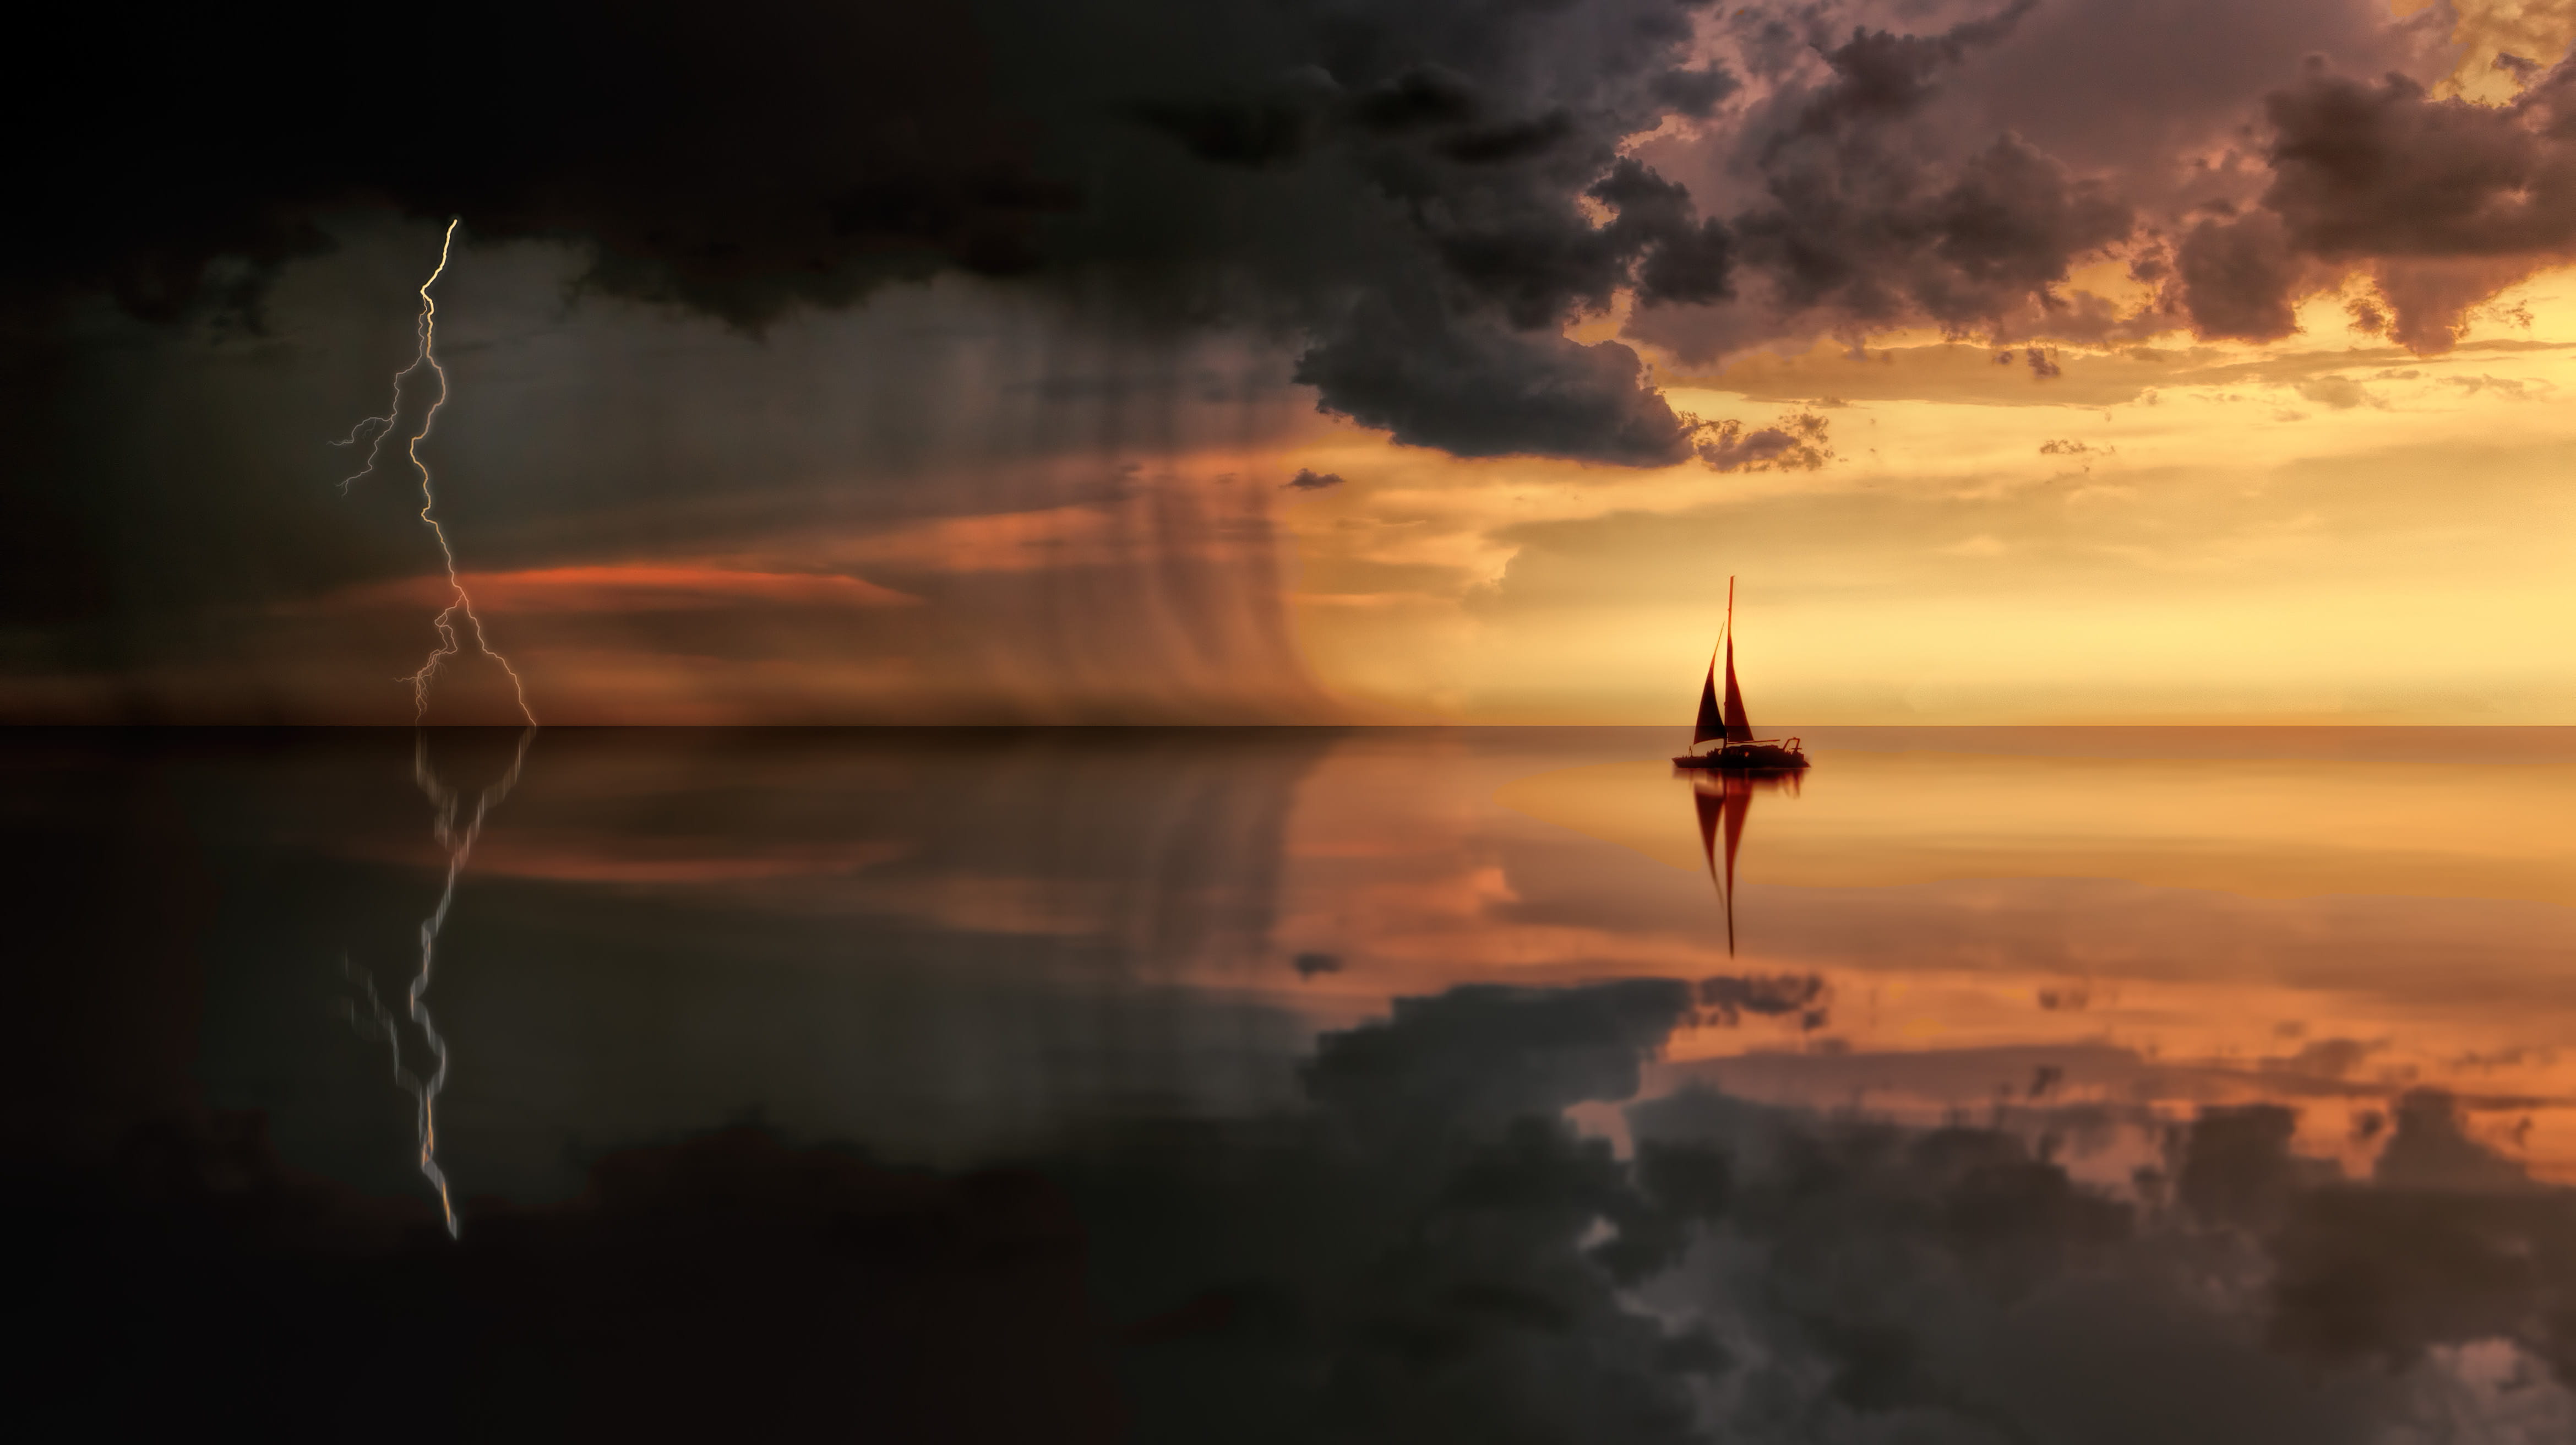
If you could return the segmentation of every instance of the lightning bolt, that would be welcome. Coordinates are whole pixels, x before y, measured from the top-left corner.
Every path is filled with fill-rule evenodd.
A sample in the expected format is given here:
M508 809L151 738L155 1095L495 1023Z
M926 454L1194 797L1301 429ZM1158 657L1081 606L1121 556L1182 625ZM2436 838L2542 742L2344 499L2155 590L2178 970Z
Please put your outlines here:
M393 1012L383 1003L371 977L357 974L366 1006L363 1020L354 1002L346 1006L353 1023L368 1037L381 1037L390 1045L394 1082L415 1098L419 1170L437 1192L448 1233L456 1238L461 1230L448 1179L438 1162L437 1102L446 1085L450 1066L449 1049L424 999L435 975L437 942L452 905L460 878L491 810L504 800L520 781L536 728L522 729L510 767L502 778L477 793L470 815L464 815L461 790L443 781L430 761L426 734L417 730L413 777L434 808L433 833L448 858L442 890L432 910L418 924L419 965L405 993L405 1017L419 1029L433 1067L426 1079L404 1065L400 1032Z
M353 484L376 472L384 440L396 431L406 381L425 367L437 381L437 391L418 427L407 439L403 454L419 477L423 505L418 515L439 543L452 599L432 620L440 641L409 680L415 693L416 722L426 715L430 686L444 662L462 652L456 621L461 613L478 652L496 662L510 679L519 709L528 726L538 722L528 703L523 680L506 658L489 645L482 622L459 576L454 550L435 514L436 499L432 471L418 455L417 446L430 435L438 411L448 397L447 377L434 352L436 306L430 291L449 263L454 233L461 217L447 223L437 265L418 289L422 305L415 327L420 345L414 361L394 377L392 402L386 415L364 418L334 445L346 447L368 440L367 465L338 484L344 496Z
M417 515L438 542L450 591L449 601L432 619L439 642L409 679L415 696L415 724L425 718L431 686L445 663L463 652L459 618L478 652L499 666L510 680L524 722L507 774L475 795L470 815L464 815L462 791L443 780L430 760L426 733L416 727L413 778L433 807L433 835L447 856L444 882L434 908L418 925L419 965L405 993L404 1015L421 1033L432 1066L426 1078L404 1065L400 1028L369 977L362 978L365 1017L350 1003L351 1022L389 1042L395 1083L415 1098L419 1171L435 1187L450 1237L459 1235L459 1223L448 1179L438 1161L437 1103L450 1075L449 1049L424 999L435 975L438 942L462 875L489 814L519 783L537 724L523 680L506 657L490 646L482 621L459 574L454 548L437 517L434 474L418 453L449 393L446 375L435 354L436 303L431 291L448 266L459 219L451 219L444 230L437 264L418 289L421 306L416 325L419 348L413 361L394 376L388 413L360 420L335 446L351 447L367 441L366 465L339 483L342 493L377 471L386 439L398 431L407 385L425 368L436 382L436 393L403 446L403 456L419 478L422 507Z

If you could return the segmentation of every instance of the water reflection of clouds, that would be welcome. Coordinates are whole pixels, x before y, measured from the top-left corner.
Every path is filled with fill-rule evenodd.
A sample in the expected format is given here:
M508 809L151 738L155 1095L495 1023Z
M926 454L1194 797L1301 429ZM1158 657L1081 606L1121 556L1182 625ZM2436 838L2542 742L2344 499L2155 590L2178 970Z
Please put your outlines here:
M2529 899L2251 895L2114 878L1982 876L1826 885L1765 877L1765 848L1809 825L1821 782L1744 833L1742 952L1730 962L1690 787L1654 778L1679 865L1517 811L1520 780L1618 759L1622 734L1234 734L1226 737L554 734L464 876L440 951L439 1021L463 1058L440 1119L473 1225L452 1245L408 1178L351 1161L395 1132L346 1108L370 1059L318 1017L333 940L397 941L442 873L388 840L419 813L395 749L371 737L41 764L63 775L5 817L32 827L59 796L75 844L53 864L64 899L176 895L193 867L224 900L189 938L34 922L63 992L206 1002L194 1035L74 998L54 1014L133 1021L146 1046L19 1049L66 1145L14 1130L20 1201L47 1201L77 1297L127 1300L194 1353L119 1356L213 1401L296 1399L335 1344L381 1298L443 1328L391 1332L426 1361L424 1418L480 1419L466 1394L563 1419L633 1420L632 1395L674 1419L791 1419L818 1397L880 1401L885 1428L1026 1439L1027 1412L942 1403L923 1381L1011 1376L1073 1426L1108 1428L1116 1388L1136 1439L1492 1439L1526 1426L1627 1440L2558 1440L2576 1425L2576 1196L2558 1186L2564 909ZM676 1311L653 1292L675 1273L717 1282ZM757 1401L708 1381L772 1379Z
M2282 1098L2305 1103L2301 1145L2368 1165L2367 1121L2410 1087L2437 1083L2460 1094L2480 1130L2559 1175L2576 1169L2576 1090L2554 1047L2576 1015L2560 962L2576 953L2576 916L2563 903L2576 879L2576 773L2530 737L2506 764L2424 766L2423 755L2467 756L2483 741L2473 733L2402 740L2321 732L2195 759L2129 755L2156 738L2117 737L2090 759L2058 737L2036 756L1889 751L1826 754L1797 806L1773 810L1742 857L1742 897L1758 901L1763 926L1746 938L1745 964L1833 977L1840 1002L1831 1031L1805 1042L1707 1032L1676 1040L1680 1056L1800 1051L1813 1057L1746 1059L1726 1081L1786 1101L1869 1106L1921 1120L1986 1109L2005 1081L1943 1064L2021 1048L2147 1061L2114 1084L2069 1080L2070 1098L2183 1113L2204 1103ZM1515 868L1514 921L1544 921L1568 960L1647 956L1684 965L1699 911L1669 877L1590 860ZM1523 778L1502 790L1504 805L1692 872L1704 868L1706 838L1660 768L1642 762L1596 764Z
M1189 1043L1192 1013L1270 1018L1259 1072L1279 1080L1297 1038L1382 1011L1388 999L1491 978L1538 984L1656 973L1736 991L1783 982L1814 991L1812 1008L1706 1008L1670 1042L1674 1063L1730 1059L1726 1086L1779 1102L1868 1108L1919 1121L1988 1111L2009 1082L1972 1061L2052 1049L2067 1059L2054 1103L2138 1113L2140 1137L2206 1103L2299 1100L2303 1148L2368 1167L2367 1121L2409 1088L2438 1083L2464 1100L2475 1126L2555 1174L2576 1165L2576 1089L2555 1048L2576 1010L2553 962L2576 954L2576 915L2539 898L2367 891L2392 868L2426 889L2477 870L2499 817L2543 818L2561 802L2557 763L2457 769L2428 792L2423 769L2394 758L2163 759L1842 752L1739 837L1740 876L1725 890L1727 823L1745 815L1656 763L1598 762L1632 747L1620 733L1286 733L1207 738L877 735L591 735L552 752L547 777L478 859L505 910L535 913L582 952L661 960L683 996L756 1007L743 981L687 963L690 954L844 972L836 989L954 1018L927 1033L950 1057L993 1060L955 1075L953 1106L971 1110L978 1079L1033 1075L975 1021L1021 1017L1012 991L1051 979L1049 1057L1113 1059L1139 1037L1110 1018L1147 1010L1172 1051L1216 1059L1235 1046ZM2271 882L2233 890L2186 885L2246 850L2268 853ZM2347 810L2407 797L2405 829L2358 830ZM2525 869L2551 867L2568 825L2534 834ZM776 1092L774 1069L749 1069L742 1091ZM1727 905L1747 909L1730 957ZM2416 781L2369 787L2371 767ZM2322 815L2278 805L2332 797Z
M2568 1388L2576 1195L2540 1184L2463 1132L2448 1099L2408 1095L2375 1170L2356 1180L2298 1154L2288 1113L2272 1105L2204 1111L2117 1193L2070 1175L2056 1143L1971 1121L1923 1129L1687 1088L1631 1103L1694 995L1678 981L1645 979L1557 988L1455 987L1314 1043L1296 1105L1184 1125L1145 1117L1050 1141L1005 1170L942 1178L739 1130L601 1157L578 1198L547 1207L496 1205L436 1257L369 1202L304 1179L228 1124L159 1139L148 1206L104 1180L57 1246L164 1322L231 1319L170 1361L147 1349L115 1360L188 1388L111 1394L94 1410L120 1420L177 1397L194 1410L336 1401L275 1377L349 1359L348 1330L312 1331L368 1299L396 1299L438 1329L392 1328L418 1370L410 1403L427 1420L569 1419L611 1425L816 1422L825 1405L894 1438L1011 1439L1033 1428L1150 1440L1611 1438L1645 1442L1875 1440L2555 1441L2576 1423ZM1572 1129L1561 1116L1580 1105L1625 1108L1627 1153ZM1007 1366L1007 1402L944 1397Z

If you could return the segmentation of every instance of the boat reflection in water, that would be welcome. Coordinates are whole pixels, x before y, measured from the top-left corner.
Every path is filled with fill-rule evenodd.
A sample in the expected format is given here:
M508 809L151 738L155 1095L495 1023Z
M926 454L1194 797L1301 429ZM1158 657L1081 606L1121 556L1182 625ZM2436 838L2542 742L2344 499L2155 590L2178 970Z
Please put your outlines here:
M1794 798L1799 792L1804 770L1770 771L1736 770L1687 771L1676 767L1676 775L1690 778L1694 809L1712 881L1716 884L1723 908L1729 956L1736 952L1734 895L1737 859L1748 813L1755 793L1784 792Z

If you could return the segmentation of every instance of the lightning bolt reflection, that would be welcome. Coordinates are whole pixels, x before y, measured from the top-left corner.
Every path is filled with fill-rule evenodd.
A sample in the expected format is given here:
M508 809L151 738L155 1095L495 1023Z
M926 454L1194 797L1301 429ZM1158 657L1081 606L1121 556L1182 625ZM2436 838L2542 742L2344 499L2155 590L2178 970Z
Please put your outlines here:
M338 484L344 496L352 484L376 472L384 440L397 430L406 380L426 366L437 382L437 394L406 441L403 454L419 477L423 505L418 516L438 541L451 593L450 601L432 620L440 641L409 680L414 690L417 721L426 715L430 686L444 662L462 652L456 622L460 613L471 633L477 651L499 665L512 684L518 709L530 727L538 722L527 700L524 682L507 659L489 645L482 622L459 576L453 547L435 515L436 498L431 470L418 455L417 446L430 435L438 411L448 397L447 377L434 352L436 306L430 291L447 266L459 217L445 227L438 264L417 290L422 304L416 325L419 347L414 361L394 377L392 401L386 414L363 419L333 445L347 447L368 440L367 465Z
M469 815L463 808L463 791L445 781L431 762L426 733L416 730L413 778L434 807L433 834L447 856L443 885L433 909L418 923L419 964L404 996L404 1017L419 1030L432 1067L426 1078L405 1065L398 1019L379 994L372 978L343 965L359 982L364 1004L348 1003L348 1014L364 1035L389 1043L394 1082L415 1098L419 1170L437 1191L448 1233L455 1238L461 1230L448 1179L437 1160L437 1103L449 1077L449 1048L424 999L435 975L438 941L453 903L459 881L491 810L507 797L521 779L536 728L521 729L509 768L500 779L477 792Z

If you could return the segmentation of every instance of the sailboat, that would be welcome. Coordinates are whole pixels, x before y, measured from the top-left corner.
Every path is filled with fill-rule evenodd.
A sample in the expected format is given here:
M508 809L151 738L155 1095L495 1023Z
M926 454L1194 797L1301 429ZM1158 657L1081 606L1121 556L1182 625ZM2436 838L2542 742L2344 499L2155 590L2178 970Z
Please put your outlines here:
M1809 766L1799 739L1757 740L1749 721L1734 665L1732 626L1735 581L1731 576L1726 621L1720 645L1724 661L1724 702L1721 710L1716 685L1718 658L1714 652L1699 702L1692 747L1715 739L1721 746L1707 753L1687 753L1672 759L1675 766L1756 773L1792 772Z

